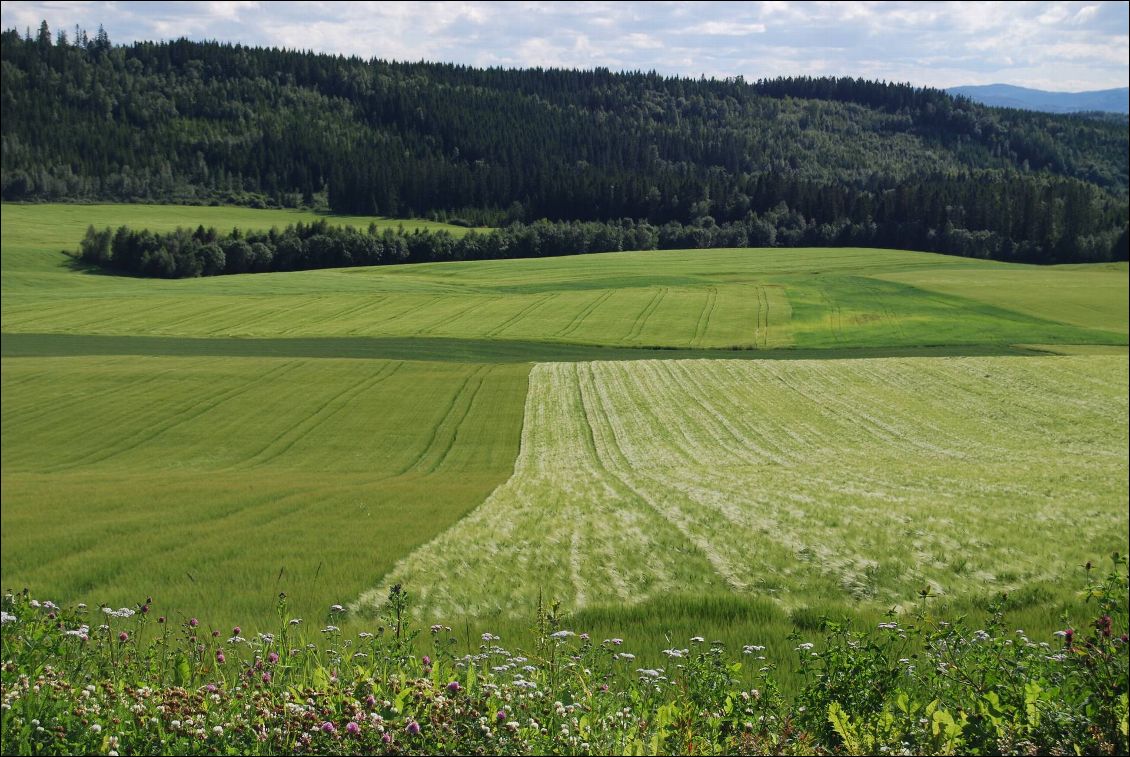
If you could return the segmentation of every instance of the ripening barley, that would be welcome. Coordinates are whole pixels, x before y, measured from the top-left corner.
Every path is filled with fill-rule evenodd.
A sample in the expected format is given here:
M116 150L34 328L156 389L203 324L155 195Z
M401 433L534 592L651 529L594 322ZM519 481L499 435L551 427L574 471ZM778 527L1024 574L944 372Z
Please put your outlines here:
M722 590L775 597L790 607L829 594L888 605L904 600L908 584L995 590L1053 577L1059 568L1127 529L1127 366L1123 357L1090 357L899 359L824 361L655 361L538 364L532 371L520 452L513 476L469 516L398 564L387 580L412 586L429 616L524 612L540 595L564 598L569 604L638 602L670 592ZM1071 534L1050 548L1042 534ZM380 588L360 600L371 605L386 593Z

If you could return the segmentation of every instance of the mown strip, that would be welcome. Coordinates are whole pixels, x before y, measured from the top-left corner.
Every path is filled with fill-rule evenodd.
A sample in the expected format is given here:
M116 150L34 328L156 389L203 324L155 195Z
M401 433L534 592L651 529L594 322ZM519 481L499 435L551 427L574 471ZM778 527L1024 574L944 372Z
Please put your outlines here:
M1010 356L1047 354L1047 350L1008 344L954 345L843 348L713 349L675 349L660 347L620 347L529 341L398 337L376 338L212 338L63 334L0 333L0 356L6 358L114 355L390 359L471 363L567 362L603 360L706 359L852 359L892 357Z

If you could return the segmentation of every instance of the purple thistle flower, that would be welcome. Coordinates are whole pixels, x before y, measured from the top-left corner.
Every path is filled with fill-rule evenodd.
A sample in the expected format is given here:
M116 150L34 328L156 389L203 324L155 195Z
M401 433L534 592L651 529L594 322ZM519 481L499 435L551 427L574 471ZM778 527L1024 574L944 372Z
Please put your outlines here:
M125 631L119 633L118 637L120 642L124 643L124 642L128 641L129 636Z
M225 662L226 658L222 651L217 650L216 655L216 659L217 663L222 664Z
M413 720L409 720L405 730L411 735L418 735L421 729L419 724Z
M279 657L277 653L272 651L268 655L268 660L271 664L275 664L279 661Z
M360 727L355 721L351 721L346 725L346 730L349 734L353 736L357 735L360 731Z
M446 687L448 692L453 693L457 693L462 690L461 685L456 681L451 681Z
M429 656L428 655L424 655L422 659L422 662L424 666L430 666L431 664L431 660Z
M332 722L326 721L321 726L322 731L327 734L331 734L335 732L336 728Z
M1109 638L1112 634L1112 620L1109 615L1105 615L1096 621L1096 628L1101 632L1104 637Z
M199 624L198 618L193 617L188 620L188 625L193 628L197 627Z
M272 681L271 672L264 672L261 677L261 679L264 684L268 684Z
M382 742L389 745L392 741L392 737L389 732L385 732L382 736Z

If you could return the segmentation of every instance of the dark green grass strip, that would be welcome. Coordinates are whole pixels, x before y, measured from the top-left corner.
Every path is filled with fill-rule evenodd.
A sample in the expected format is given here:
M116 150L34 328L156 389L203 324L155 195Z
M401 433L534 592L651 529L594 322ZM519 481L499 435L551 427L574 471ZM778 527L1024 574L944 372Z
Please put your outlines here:
M207 338L62 334L7 333L0 335L0 353L4 358L108 355L254 357L388 359L474 363L567 362L602 360L673 359L843 359L889 357L991 356L1048 354L1048 348L1038 349L1005 344L917 346L913 347L734 349L675 349L648 347L631 348L530 341L400 337L376 338Z

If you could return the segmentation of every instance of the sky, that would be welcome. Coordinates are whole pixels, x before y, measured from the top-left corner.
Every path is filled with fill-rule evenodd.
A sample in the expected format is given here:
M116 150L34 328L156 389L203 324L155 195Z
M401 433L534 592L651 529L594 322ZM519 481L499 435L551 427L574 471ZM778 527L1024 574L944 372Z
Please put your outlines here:
M101 23L115 43L188 37L396 60L453 62L477 66L594 68L655 71L666 75L761 78L789 75L846 75L936 87L1001 83L1058 91L1077 91L1126 87L1130 82L1130 3L1122 2L263 2L69 2L0 2L3 28L37 29L42 19L53 29L72 32L76 24L93 33Z

